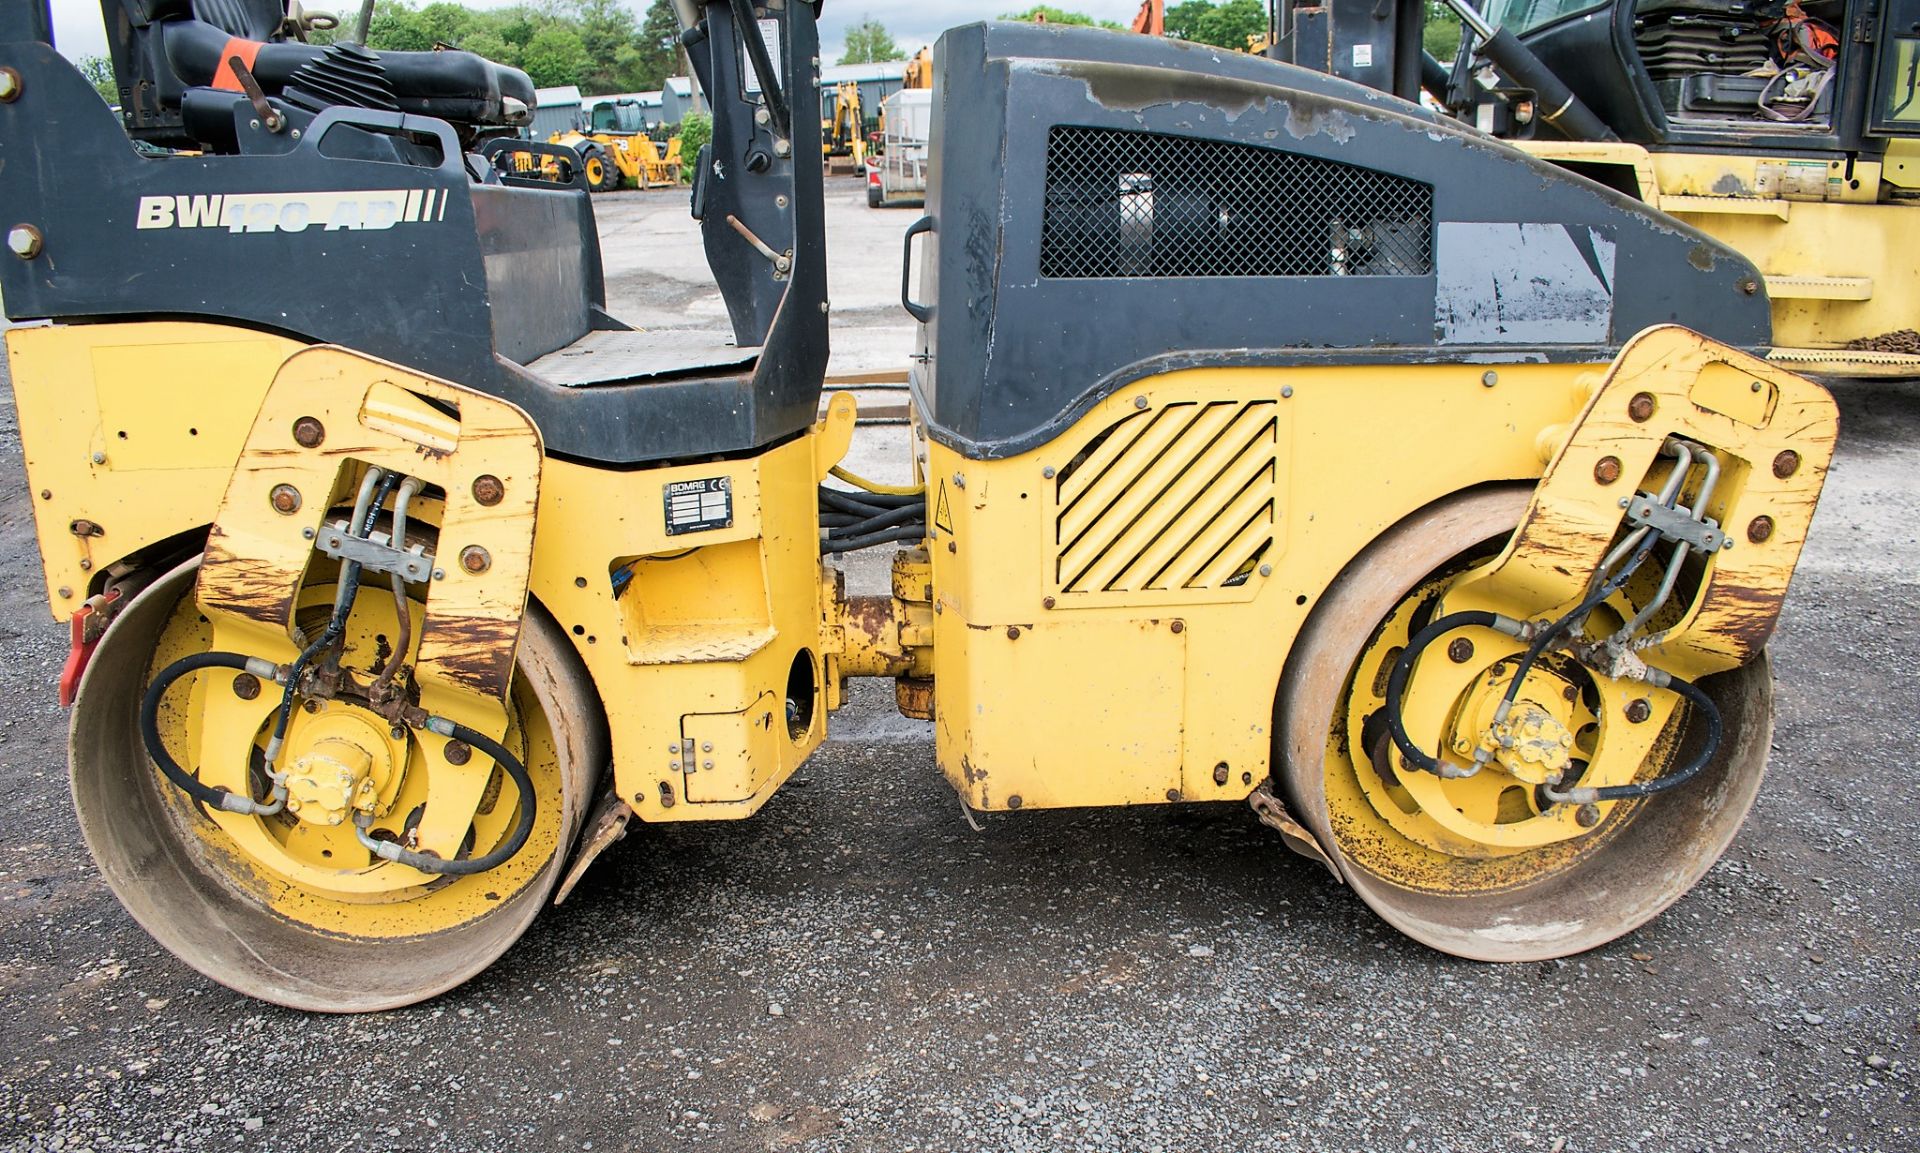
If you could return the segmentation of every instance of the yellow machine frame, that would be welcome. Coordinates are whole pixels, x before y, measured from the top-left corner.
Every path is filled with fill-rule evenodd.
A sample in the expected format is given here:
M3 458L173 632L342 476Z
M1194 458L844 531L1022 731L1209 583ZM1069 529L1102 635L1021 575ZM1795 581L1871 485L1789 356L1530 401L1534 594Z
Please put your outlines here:
M1616 168L1645 204L1675 216L1739 251L1760 269L1773 307L1775 358L1803 372L1904 378L1920 375L1920 355L1853 346L1917 327L1914 302L1920 299L1920 263L1912 258L1920 243L1920 200L1889 200L1889 190L1920 190L1920 141L1893 141L1883 160L1838 161L1735 153L1651 152L1641 146L1616 142L1512 141L1514 147L1551 161Z
M1188 369L1142 380L1097 405L1048 446L1004 460L971 462L920 438L917 461L928 483L929 554L905 553L890 597L845 601L819 557L814 489L848 447L855 415L851 397L835 396L811 434L749 459L623 473L563 460L509 461L533 433L519 416L502 424L504 438L459 445L461 469L505 478L509 493L539 492L531 518L494 524L493 557L531 556L524 589L563 625L592 678L611 733L617 795L648 822L735 818L752 814L822 740L845 675L900 676L903 709L937 717L939 767L971 807L984 810L1245 798L1268 774L1274 739L1269 714L1291 642L1329 584L1381 532L1439 498L1489 484L1539 481L1551 460L1576 478L1595 455L1615 457L1618 483L1555 487L1565 536L1548 551L1603 548L1621 518L1617 502L1670 433L1696 437L1745 463L1715 510L1729 526L1769 521L1716 562L1739 586L1716 587L1740 619L1692 622L1670 642L1686 671L1711 671L1749 656L1769 631L1803 539L1831 448L1836 416L1822 390L1780 370L1671 327L1641 334L1615 364ZM219 559L231 538L285 551L286 519L253 491L293 465L253 475L250 430L308 407L322 377L361 404L332 417L421 442L437 434L415 396L455 395L510 414L512 407L357 356L218 325L162 322L16 329L8 333L51 606L66 620L119 561L161 542L221 524L206 554ZM735 522L691 547L664 532L660 485L723 473L734 492ZM1063 552L1059 526L1076 517L1074 532L1139 552L1182 577L1158 583ZM1152 461L1113 503L1062 473L1088 452L1114 477ZM1560 583L1521 582L1493 599L1546 613L1568 598ZM1231 501L1232 528L1182 536L1181 511ZM1604 419L1626 394L1653 396L1659 420ZM511 582L483 603L504 628L519 608ZM1806 463L1784 478L1765 471L1788 449ZM337 471L332 455L307 487L327 490ZM796 682L810 687L798 716L784 710ZM1731 640L1686 648L1693 627ZM226 384L217 400L198 384L216 370ZM292 553L270 577L297 584ZM1473 452L1429 453L1435 441L1473 445Z

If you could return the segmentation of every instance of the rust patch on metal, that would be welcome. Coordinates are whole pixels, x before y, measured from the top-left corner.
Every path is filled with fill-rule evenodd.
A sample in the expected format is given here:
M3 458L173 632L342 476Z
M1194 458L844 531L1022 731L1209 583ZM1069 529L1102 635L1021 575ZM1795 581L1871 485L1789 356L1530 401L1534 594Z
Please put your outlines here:
M1655 398L1649 393L1641 392L1636 394L1631 398L1628 408L1628 415L1636 423L1644 423L1652 417L1656 408Z
M1800 467L1801 459L1799 453L1790 449L1779 452L1774 458L1772 464L1772 471L1774 476L1779 479L1787 479L1796 473Z
M324 425L316 417L304 416L297 419L294 423L292 432L295 442L304 448L312 449L321 445L325 437Z
M478 574L485 572L491 567L491 558L489 552L483 547L476 545L468 545L460 552L460 560L463 568L469 573Z
M586 830L567 872L555 892L553 904L562 904L590 866L604 850L625 836L628 823L633 814L632 808L619 796L610 783L587 821Z
M887 636L894 625L891 597L873 595L850 597L844 601L844 614L848 627L874 643Z
M1596 482L1602 485L1611 485L1619 479L1621 472L1621 463L1618 457L1609 455L1601 458L1595 465L1593 474Z
M1749 522L1747 529L1747 537L1750 542L1757 544L1762 543L1770 539L1774 531L1774 521L1770 516L1762 515L1754 518Z
M475 479L472 485L472 492L476 501L483 506L491 507L499 504L505 494L504 483L497 477L490 474L483 474Z
M228 594L219 605L220 611L276 628L285 626L290 617L292 590L283 571L269 562L235 553L225 542L225 534L217 523L211 530L203 555L202 584L207 583L210 574L216 574L219 587Z
M930 678L899 678L895 680L896 710L903 715L911 718L930 721L934 719L934 680Z
M433 643L432 663L451 681L490 697L498 697L509 683L519 628L518 620L480 617L461 617L431 620L426 628Z

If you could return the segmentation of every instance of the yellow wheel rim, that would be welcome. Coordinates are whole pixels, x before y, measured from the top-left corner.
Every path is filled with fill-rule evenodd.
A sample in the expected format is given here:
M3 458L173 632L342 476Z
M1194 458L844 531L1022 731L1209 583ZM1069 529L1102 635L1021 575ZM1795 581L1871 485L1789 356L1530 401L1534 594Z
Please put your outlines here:
M132 601L108 633L83 679L72 722L72 784L80 826L104 878L130 913L163 945L200 972L243 993L294 1008L356 1012L410 1004L453 987L484 968L524 931L557 881L605 750L597 729L575 718L594 714L590 683L572 662L563 632L531 605L522 630L505 745L522 752L538 798L534 836L509 862L473 877L428 877L400 865L371 865L349 830L304 827L298 819L244 817L254 835L242 836L165 781L145 753L136 722L140 698L155 671L178 656L204 648L208 629L192 601L194 561L161 578ZM209 693L234 693L231 673L207 671L173 687L160 718L162 738L190 772L200 763L194 748L213 739L195 731ZM373 662L381 629L394 623L392 599L369 587L356 605L344 665L363 670ZM510 782L485 790L466 852L484 854L514 817L518 800ZM433 803L432 775L411 762L378 826L401 827L414 809ZM257 725L222 744L241 757L256 749ZM324 709L301 723L316 740L329 733ZM257 717L264 724L273 686L262 686ZM554 732L555 716L568 728L564 740Z
M1427 590L1454 578L1478 553L1472 541L1498 548L1528 507L1525 487L1461 493L1422 510L1385 532L1330 585L1293 644L1276 703L1279 792L1349 884L1380 916L1415 940L1456 955L1495 961L1534 960L1581 952L1639 926L1686 892L1728 845L1759 791L1771 735L1771 678L1765 659L1698 682L1719 708L1727 735L1718 753L1687 786L1644 800L1603 806L1602 820L1579 835L1535 845L1459 843L1458 820L1422 822L1433 797L1459 801L1495 833L1543 819L1515 808L1501 821L1498 803L1434 778L1400 791L1379 773L1364 746L1383 683L1382 666L1404 639ZM1631 734L1602 735L1622 701L1606 688L1596 701L1581 693L1582 711L1568 710L1569 721L1599 716L1598 754L1585 780L1608 783L1657 773L1689 748L1684 721L1657 714ZM1421 748L1436 751L1466 704L1480 667L1510 655L1495 645L1449 680L1418 668L1405 708L1409 734Z

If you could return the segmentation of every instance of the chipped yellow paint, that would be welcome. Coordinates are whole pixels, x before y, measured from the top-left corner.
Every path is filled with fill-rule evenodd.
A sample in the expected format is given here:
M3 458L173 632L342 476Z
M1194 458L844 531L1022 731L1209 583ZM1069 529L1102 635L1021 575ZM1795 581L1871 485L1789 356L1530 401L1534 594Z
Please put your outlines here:
M1627 344L1588 403L1570 440L1560 449L1535 493L1520 531L1493 566L1447 593L1446 611L1479 608L1509 612L1522 605L1531 616L1555 616L1578 603L1625 515L1621 500L1650 485L1667 438L1681 437L1713 449L1726 466L1706 513L1725 527L1731 546L1712 557L1701 594L1663 643L1647 651L1648 662L1689 679L1742 665L1757 655L1770 636L1812 520L1838 433L1838 408L1824 387L1674 325L1649 329ZM1728 397L1768 397L1764 406L1740 402L1734 415L1705 407L1700 401ZM1598 466L1605 457L1618 461L1618 480L1603 481ZM1790 451L1795 463L1785 476L1776 475L1775 460ZM1635 420L1635 406L1652 403L1646 420Z
M296 603L316 556L314 538L335 530L369 466L400 472L438 486L436 559L411 663L420 707L500 739L507 731L506 698L524 608L542 460L538 433L524 414L506 402L342 349L320 346L288 356L260 405L207 539L198 581L199 608L213 623L212 647L289 664L301 650L294 633ZM417 846L445 857L457 855L494 776L495 766L483 755L457 766L444 759L447 738L419 730L414 741L431 764L432 789L415 832ZM268 692L252 702L215 692L207 695L194 759L205 780L244 794L247 758ZM213 813L235 841L282 873L318 886L328 882L278 858L261 822L247 815ZM425 883L427 876L398 865L330 882L347 891L401 888ZM282 485L301 493L301 509L289 516L275 509L270 494ZM487 506L474 493L482 475L498 479L504 494ZM472 547L485 548L490 561L481 572L468 572L458 557ZM364 586L375 600L385 600L386 577L369 574ZM319 425L318 444L301 444L295 427ZM307 749L289 741L281 761L290 763Z
M1245 798L1269 773L1274 693L1294 635L1342 567L1380 532L1435 499L1481 483L1534 479L1543 465L1534 443L1541 428L1570 421L1586 398L1578 380L1592 365L1502 365L1494 388L1483 383L1484 365L1189 369L1138 381L1096 406L1051 444L1005 460L974 461L930 443L925 473L948 481L953 530L935 528L932 539L937 757L948 780L975 808L1100 805ZM1058 588L1059 517L1088 466L1067 467L1112 428L1146 429L1154 416L1225 401L1236 411L1273 411L1275 471L1271 546L1231 584L1232 572L1204 587L1146 587L1134 594L1076 599ZM1142 513L1178 529L1177 511L1149 498ZM1139 539L1142 555L1157 557L1152 539ZM1065 501L1055 491L1065 472Z
M281 364L303 346L283 338L227 326L196 323L147 322L12 328L5 337L49 600L55 619L65 621L100 585L110 564L176 534L211 523L258 407ZM98 536L76 537L71 527L83 519L100 528ZM149 442L166 446L164 452L148 450Z
M421 522L441 527L441 566L418 631L435 710L502 731L500 661L528 594L559 620L593 678L611 732L617 793L647 821L726 819L751 815L821 742L842 674L935 676L938 761L968 804L984 809L1243 799L1269 774L1274 693L1295 634L1341 569L1382 531L1436 500L1481 484L1547 479L1511 563L1490 567L1447 595L1531 618L1568 602L1619 523L1618 494L1574 491L1604 454L1623 460L1621 491L1659 471L1654 455L1669 432L1726 449L1735 460L1713 510L1735 520L1736 549L1715 559L1702 603L1653 659L1687 676L1750 659L1771 626L1832 448L1831 401L1805 381L1674 328L1640 336L1613 366L1529 364L1477 365L1185 369L1142 380L1095 406L1054 442L1006 460L972 461L930 444L918 471L936 480L929 551L890 598L846 604L820 565L815 487L847 449L855 416L852 398L837 394L812 432L752 458L621 471L540 457L537 435L511 406L335 349L256 349L260 411L246 452L229 436L225 466L140 472L138 487L65 454L101 438L102 417L60 418L39 385L22 409L35 481L75 492L47 500L40 530L51 586L78 572L79 546L95 566L127 555L123 541L152 541L218 519L201 592L222 646L287 660L293 599L313 554L297 532L352 496L358 462L390 464L446 487L451 507L422 502ZM28 356L69 365L96 345L247 344L214 326L100 326L141 332L54 332L24 343ZM1422 673L1408 699L1410 723L1443 734L1482 663ZM690 482L722 483L732 502L728 523L675 534L665 519L669 489ZM1668 729L1669 699L1634 733L1606 731L1629 697L1605 689L1596 719L1629 778ZM257 738L265 708L205 692L197 707L222 748L245 748ZM426 810L472 814L486 775L440 773L451 793ZM169 378L153 400L195 420L214 404ZM1512 846L1443 820L1433 833L1496 855ZM500 476L509 499L483 512L469 498L478 472ZM449 563L468 542L484 544L494 564L479 580ZM320 418L328 433L318 450L301 450L289 435L299 416ZM301 514L280 516L264 496L278 482L303 489ZM1636 423L1614 410L1639 390L1657 397L1655 419ZM1791 443L1803 456L1794 476L1774 477L1771 445ZM111 527L76 546L66 522L82 515ZM117 511L141 501L140 537L112 530ZM1766 544L1749 546L1743 525L1763 512L1773 520ZM1518 647L1483 636L1488 661Z

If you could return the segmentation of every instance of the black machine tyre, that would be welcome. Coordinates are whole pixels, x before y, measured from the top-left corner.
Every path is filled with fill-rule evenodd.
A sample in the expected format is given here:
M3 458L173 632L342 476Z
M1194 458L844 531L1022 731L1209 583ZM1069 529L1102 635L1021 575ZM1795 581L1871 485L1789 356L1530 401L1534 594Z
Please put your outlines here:
M620 180L619 172L607 156L605 150L597 145L588 145L583 148L581 153L585 176L590 189L594 192L607 192L617 188Z
M1460 557L1498 546L1520 521L1528 504L1529 488L1476 489L1438 502L1384 533L1342 571L1296 639L1276 702L1275 782L1292 811L1306 824L1345 880L1383 919L1418 941L1450 954L1485 961L1543 960L1586 951L1643 925L1688 891L1725 851L1758 794L1772 735L1772 679L1767 657L1698 682L1722 713L1726 735L1716 755L1687 787L1621 807L1585 837L1488 860L1449 862L1416 846L1359 806L1336 799L1352 796L1351 777L1372 767L1349 748L1345 710L1356 670L1390 614L1432 574L1458 567ZM1697 735L1685 719L1659 756L1676 757ZM1414 868L1395 876L1381 863L1418 859L1426 873L1413 880Z
M870 208L880 208L883 204L882 187L870 183L867 187L867 203Z
M485 969L521 936L559 880L606 754L604 732L569 719L596 711L591 685L559 627L538 606L528 606L519 647L514 697L522 736L550 753L541 765L528 761L550 794L542 798L560 821L549 859L522 867L517 889L491 894L487 911L433 931L359 937L287 915L270 903L288 884L247 865L209 817L163 779L142 746L137 713L163 639L191 609L197 557L157 580L133 600L108 630L81 683L72 716L70 739L71 788L82 833L105 881L136 921L181 961L237 992L293 1008L334 1013L400 1008L450 990ZM501 880L483 874L428 884L408 901L441 901L462 879L505 890Z

